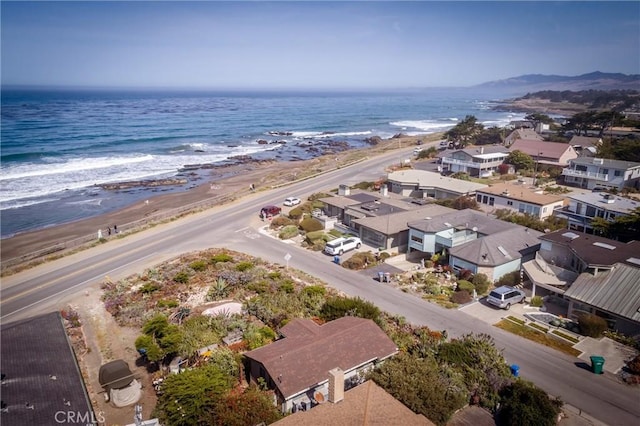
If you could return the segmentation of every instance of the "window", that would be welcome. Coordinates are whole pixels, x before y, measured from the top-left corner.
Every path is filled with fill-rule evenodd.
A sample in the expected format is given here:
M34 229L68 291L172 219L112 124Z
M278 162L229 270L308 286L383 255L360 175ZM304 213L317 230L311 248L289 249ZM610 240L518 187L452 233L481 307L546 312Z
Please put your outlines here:
M481 203L482 197L482 195L478 194L476 196L476 201L479 203Z
M542 212L545 213L547 212L547 207L543 207Z
M619 170L615 170L614 172L614 176L616 177L620 177L622 174L623 173Z
M609 170L607 169L602 169L602 174L607 175L609 174Z
M587 206L586 210L586 214L584 214L588 217L595 217L596 211L595 207L591 206Z
M507 205L512 206L513 206L513 201L507 201Z
M494 197L490 197L489 200L489 205L492 206L494 205Z
M423 239L419 236L414 234L411 235L411 240L418 243L422 244L423 243Z
M483 195L482 199L482 203L485 204L489 203L488 202L488 197L487 195Z

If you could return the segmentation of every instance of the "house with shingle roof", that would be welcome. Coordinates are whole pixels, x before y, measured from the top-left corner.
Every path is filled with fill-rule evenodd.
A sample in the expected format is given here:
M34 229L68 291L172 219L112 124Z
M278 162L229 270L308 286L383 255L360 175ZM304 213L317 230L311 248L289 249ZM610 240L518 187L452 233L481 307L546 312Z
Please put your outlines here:
M509 148L509 152L519 151L531 156L537 163L561 167L565 167L569 164L570 160L577 158L578 154L570 144L527 139L518 139Z
M327 400L329 396L329 371L340 371L339 377L347 390L360 382L364 373L398 352L396 345L372 320L348 316L320 325L309 319L295 319L280 329L282 338L270 344L244 354L248 381L253 382L264 381L268 388L274 390L276 401L283 413L307 409Z
M538 237L541 233L522 226L499 220L471 209L466 209L430 218L423 219L409 223L409 241L408 250L411 257L428 257L436 253L444 253L449 255L449 265L455 270L467 269L475 273L484 273L491 281L496 281L507 273L519 270L522 262L532 259L540 244Z
M542 136L540 135L534 130L530 128L519 128L512 131L505 139L504 144L508 147L512 145L515 141L520 139L533 140L544 140Z
M640 264L640 241L625 243L589 234L564 229L544 234L539 237L541 244L535 259L523 264L523 270L532 283L532 297L537 292L543 294L548 293L560 295L569 302L569 316L575 319L580 312L593 313L607 319L612 328L630 335L640 334Z
M566 199L561 196L550 194L544 194L542 189L534 188L521 184L517 184L505 182L492 184L476 191L476 200L479 206L483 211L491 213L498 209L506 209L515 212L532 215L540 220L553 215L554 211L562 209L566 203Z
M96 424L104 421L100 413L94 413L78 364L59 312L52 312L34 317L7 323L3 321L0 332L0 357L2 361L2 374L1 385L2 411L0 415L0 423L10 425Z
M396 425L431 426L436 425L421 414L416 414L374 382L370 380L343 393L345 398L335 402L330 399L327 403L322 404L309 411L298 411L274 423L273 426L296 426L300 425L317 426L352 425L383 426Z
M640 163L628 161L585 157L582 157L571 160L568 168L564 169L562 173L565 183L569 185L592 190L596 188L621 190L626 187L640 188Z

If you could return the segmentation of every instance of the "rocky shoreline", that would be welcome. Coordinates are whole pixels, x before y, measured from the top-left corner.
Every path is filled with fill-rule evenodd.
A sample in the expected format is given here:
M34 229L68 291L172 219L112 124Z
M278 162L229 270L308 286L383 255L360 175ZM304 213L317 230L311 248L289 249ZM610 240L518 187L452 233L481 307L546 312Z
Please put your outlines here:
M539 113L551 115L559 115L569 117L581 112L584 112L588 110L587 106L579 104L567 102L555 102L544 99L534 98L536 99L515 99L500 101L492 109L497 111L531 113Z

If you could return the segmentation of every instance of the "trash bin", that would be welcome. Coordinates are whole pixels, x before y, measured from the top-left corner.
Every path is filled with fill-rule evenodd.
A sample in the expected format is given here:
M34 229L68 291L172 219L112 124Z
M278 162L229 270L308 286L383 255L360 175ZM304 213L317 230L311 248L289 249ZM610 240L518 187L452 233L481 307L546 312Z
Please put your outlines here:
M390 283L391 281L391 277L389 272L386 272L385 274L385 278L386 282Z
M334 255L333 262L336 264L340 264L340 258L337 254L335 257Z
M514 364L510 366L511 372L514 377L518 377L519 375L519 371L520 367L518 365Z
M384 280L384 272L380 271L378 273L378 279L380 283L381 281L381 284Z
M605 358L601 356L591 356L590 358L591 362L592 370L594 374L603 374L603 367L605 360Z

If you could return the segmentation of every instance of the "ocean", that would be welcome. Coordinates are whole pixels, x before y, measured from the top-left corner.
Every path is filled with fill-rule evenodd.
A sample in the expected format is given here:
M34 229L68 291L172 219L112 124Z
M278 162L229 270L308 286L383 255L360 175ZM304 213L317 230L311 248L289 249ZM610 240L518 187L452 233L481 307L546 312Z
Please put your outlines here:
M233 92L158 90L34 90L3 88L1 95L1 133L0 200L1 238L101 214L127 206L163 191L185 191L195 186L193 182L174 187L150 188L144 187L117 191L101 189L100 184L178 176L185 165L226 162L232 157L247 155L257 159L299 160L322 154L339 142L353 148L368 146L365 139L374 136L387 138L399 133L418 135L446 131L467 115L473 115L486 126L503 126L523 115L491 110L496 101L504 99L508 95L462 89L424 89L408 91L354 92Z

